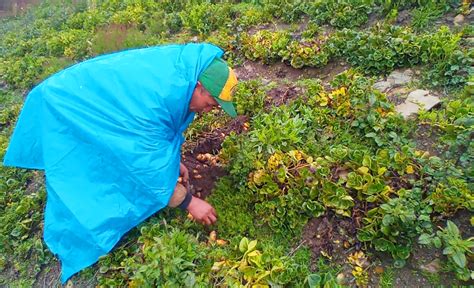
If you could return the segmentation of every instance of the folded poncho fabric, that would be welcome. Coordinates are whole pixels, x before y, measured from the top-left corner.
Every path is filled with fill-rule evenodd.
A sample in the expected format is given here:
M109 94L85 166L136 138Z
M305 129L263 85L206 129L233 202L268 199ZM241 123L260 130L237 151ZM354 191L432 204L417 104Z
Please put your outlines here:
M159 210L166 206L173 192L179 174L180 150L183 140L183 132L194 118L194 113L189 112L189 103L199 75L211 62L214 58L222 56L222 49L209 44L187 44L162 46L124 51L97 57L70 67L45 80L29 93L13 134L4 159L4 165L45 170L47 201L45 212L44 239L50 250L59 257L62 267L61 279L63 283L75 273L97 261L100 256L108 253L126 232Z

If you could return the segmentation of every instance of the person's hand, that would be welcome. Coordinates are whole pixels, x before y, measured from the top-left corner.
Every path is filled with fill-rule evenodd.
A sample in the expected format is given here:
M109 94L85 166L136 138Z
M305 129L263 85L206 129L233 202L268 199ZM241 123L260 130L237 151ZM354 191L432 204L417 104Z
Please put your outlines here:
M181 162L180 165L180 169L179 174L181 178L182 176L183 183L188 183L189 179L189 172L186 166Z
M203 200L194 196L193 196L191 201L187 209L189 213L193 216L195 220L203 224L209 225L214 224L217 220L217 215L215 210L210 204Z

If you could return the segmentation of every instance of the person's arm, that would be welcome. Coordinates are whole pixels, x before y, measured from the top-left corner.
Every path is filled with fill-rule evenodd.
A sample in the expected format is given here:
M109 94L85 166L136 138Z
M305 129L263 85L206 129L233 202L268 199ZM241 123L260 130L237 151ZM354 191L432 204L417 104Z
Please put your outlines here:
M187 187L189 186L189 176L187 168L181 163L180 168L180 175L182 178L182 183L177 183L173 194L168 204L169 207L177 207L183 210L187 210L193 217L194 219L203 224L209 225L214 224L217 220L217 215L215 210L210 204L205 201L193 196ZM186 186L182 185L186 182Z

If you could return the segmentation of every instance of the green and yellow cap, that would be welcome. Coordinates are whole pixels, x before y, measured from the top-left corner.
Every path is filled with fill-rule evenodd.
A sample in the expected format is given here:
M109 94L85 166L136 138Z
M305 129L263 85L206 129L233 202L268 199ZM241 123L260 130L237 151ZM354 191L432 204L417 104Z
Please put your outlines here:
M223 110L227 113L232 117L236 117L237 115L235 108L233 104L232 99L233 90L238 82L237 78L233 70L229 67L225 61L220 58L215 58L211 63L200 75L198 79L205 88L216 100Z

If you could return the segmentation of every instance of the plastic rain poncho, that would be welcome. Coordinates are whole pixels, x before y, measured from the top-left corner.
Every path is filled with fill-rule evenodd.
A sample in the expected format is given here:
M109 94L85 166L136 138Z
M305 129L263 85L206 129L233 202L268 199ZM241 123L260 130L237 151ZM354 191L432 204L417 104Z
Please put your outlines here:
M52 76L37 86L29 93L19 118L4 159L4 165L45 170L47 197L44 224L44 240L48 247L61 261L63 283L75 273L97 261L99 257L109 252L125 233L159 210L166 206L174 190L179 173L180 149L183 142L183 132L194 118L194 113L189 111L189 103L199 75L213 59L222 55L222 50L210 44L190 44L162 46L124 51L97 57L70 67Z

